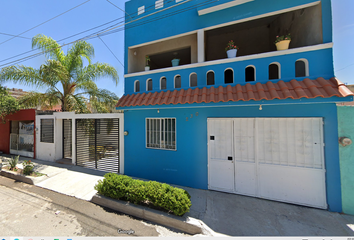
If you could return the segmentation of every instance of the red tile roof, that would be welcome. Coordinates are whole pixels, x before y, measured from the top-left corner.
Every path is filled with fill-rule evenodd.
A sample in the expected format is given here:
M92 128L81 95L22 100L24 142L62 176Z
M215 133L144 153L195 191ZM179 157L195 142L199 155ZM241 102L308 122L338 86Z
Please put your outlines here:
M229 85L225 87L220 86L217 88L212 87L208 88L205 87L201 89L197 88L184 90L184 89L171 91L159 92L140 93L128 95L124 95L119 101L116 107L144 106L153 105L183 104L219 102L240 101L248 101L253 100L258 101L263 100L286 99L288 98L293 99L307 98L311 99L319 97L324 98L329 98L334 96L341 97L353 96L354 94L341 82L335 78L331 78L330 80L326 80L323 78L318 78L315 80L311 80L307 78L302 81L292 80L289 82L279 81L275 83L271 81L269 81L263 84L259 83L252 85L248 83L244 85L237 84L236 86L231 86Z

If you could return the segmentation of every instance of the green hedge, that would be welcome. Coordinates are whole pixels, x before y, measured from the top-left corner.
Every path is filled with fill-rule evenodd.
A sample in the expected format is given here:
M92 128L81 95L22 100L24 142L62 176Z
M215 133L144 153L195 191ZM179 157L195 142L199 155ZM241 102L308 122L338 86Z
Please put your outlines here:
M106 173L103 180L99 180L95 187L99 194L112 198L131 202L135 204L139 204L148 202L156 207L160 207L174 213L175 215L180 216L189 211L191 205L190 196L188 192L182 189L173 187L169 185L153 181L146 182L139 180L135 180L130 177L111 173Z

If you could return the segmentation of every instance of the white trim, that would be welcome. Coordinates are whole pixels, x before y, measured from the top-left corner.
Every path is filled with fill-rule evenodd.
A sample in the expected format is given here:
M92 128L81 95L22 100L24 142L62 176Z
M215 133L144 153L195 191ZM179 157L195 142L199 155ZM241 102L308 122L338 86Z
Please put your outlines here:
M215 85L215 71L211 70L209 70L208 72L207 70L206 77L206 84L207 86L211 86ZM213 72L214 76L214 84L210 85L208 85L208 73L211 73L209 72Z
M238 20L230 22L212 26L210 27L204 28L205 31L223 27L240 23L254 20L271 16L278 15L284 13L293 11L301 9L310 7L315 6L321 3L321 1L316 1L311 3L297 6L286 9L284 9L277 11L272 12L251 17Z
M281 79L281 64L278 62L273 62L269 64L268 67L268 78L269 78L269 67L274 64L275 65L279 66L278 67L278 79ZM276 79L267 79L270 80L276 80Z
M255 0L234 0L234 1L222 4L217 5L209 8L203 9L198 11L198 14L199 16L214 12L225 9L236 6L246 3L254 1Z
M180 74L176 74L174 77L174 86L173 84L174 88L174 89L178 89L180 88L176 88L176 84L175 81L177 76L179 76L181 78L181 75ZM182 86L182 79L179 80L181 80L181 86L180 89Z
M139 82L139 93L140 91L140 81L139 80L135 80L134 83L134 92L138 92L136 90L136 83Z
M172 71L192 68L201 67L220 64L236 62L249 60L256 59L266 58L271 57L287 55L298 53L313 51L331 48L333 48L333 43L327 43L325 44L321 44L317 45L298 48L285 50L281 51L276 51L257 54L233 58L228 58L200 63L197 63L166 68L141 72L125 74L124 76L125 78L145 75Z
M190 72L189 79L189 87L192 87L191 85L191 77L194 73L197 77L197 85L196 86L192 86L194 87L197 87L198 85L198 76L196 72L192 72L191 74Z
M167 90L167 78L164 76L163 75L160 79L160 85L159 89L161 90L165 90L165 89L162 89L161 86L161 82L164 77L166 80L166 88Z
M256 67L253 65L248 65L247 67L246 65L245 72L247 68L252 67L254 70L254 81L247 81L250 82L256 82L257 78L256 80ZM246 72L245 74L245 83L246 81Z
M296 65L296 62L301 61L303 61L305 64L305 76L303 77L308 77L309 75L309 62L308 60L304 58L301 58L295 61L295 63ZM296 74L296 68L295 70L295 76Z
M153 89L153 85L152 88L151 90L148 90L148 82L150 79L152 83L152 78L148 78L146 81L146 91L149 92L147 91L152 91Z
M124 125L124 115L123 113L119 113L119 114L116 118L120 119L119 120L119 172L120 174L124 174L124 158L125 154L124 153L124 144L125 140L124 137L125 137L124 132L125 132Z
M226 68L224 71L224 84L233 84L235 82L234 69L229 67L230 68ZM233 75L232 81L233 79L232 83L225 83L225 72L228 70L232 70L232 77Z

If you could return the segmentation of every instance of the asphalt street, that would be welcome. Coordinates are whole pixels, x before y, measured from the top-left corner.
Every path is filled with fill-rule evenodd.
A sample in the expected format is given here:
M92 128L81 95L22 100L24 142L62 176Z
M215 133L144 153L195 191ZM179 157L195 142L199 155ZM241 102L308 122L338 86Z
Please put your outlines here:
M0 177L0 232L2 237L11 236L26 236L30 237L41 236L117 236L125 237L130 236L157 236L180 237L189 235L151 223L145 222L141 220L103 208L90 202L65 195L35 186L27 184L3 177Z

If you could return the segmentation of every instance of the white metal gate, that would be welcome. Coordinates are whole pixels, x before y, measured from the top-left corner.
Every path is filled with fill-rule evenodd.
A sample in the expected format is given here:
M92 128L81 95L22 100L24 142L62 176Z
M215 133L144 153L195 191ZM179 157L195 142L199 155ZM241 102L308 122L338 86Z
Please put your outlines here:
M324 158L323 149L323 135L322 118L232 118L227 119L208 119L209 189L219 190L263 198L322 208L327 208L326 199Z

